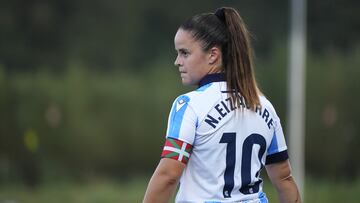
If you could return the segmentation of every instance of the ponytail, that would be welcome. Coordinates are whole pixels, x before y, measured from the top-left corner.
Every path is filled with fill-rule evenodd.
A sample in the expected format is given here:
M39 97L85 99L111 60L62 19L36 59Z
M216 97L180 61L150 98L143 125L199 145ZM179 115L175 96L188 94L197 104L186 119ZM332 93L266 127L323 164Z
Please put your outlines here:
M225 71L228 90L232 90L230 95L237 104L240 104L241 97L238 96L238 92L244 98L246 106L252 110L255 110L260 104L259 96L260 92L256 82L253 66L253 53L250 41L250 34L247 29L245 24L238 12L234 8L224 7L219 9L216 13L224 13L224 19L228 32L228 42L223 54L223 64Z

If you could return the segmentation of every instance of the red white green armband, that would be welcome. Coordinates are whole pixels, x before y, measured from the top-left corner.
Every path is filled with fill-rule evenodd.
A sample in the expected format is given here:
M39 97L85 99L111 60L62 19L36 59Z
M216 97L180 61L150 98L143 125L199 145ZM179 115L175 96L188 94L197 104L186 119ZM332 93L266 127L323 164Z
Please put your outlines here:
M161 158L170 158L176 160L177 160L185 164L188 162L192 148L192 145L188 144L188 143L175 139L171 138L167 138L165 142L165 147L164 145L163 151L161 155Z

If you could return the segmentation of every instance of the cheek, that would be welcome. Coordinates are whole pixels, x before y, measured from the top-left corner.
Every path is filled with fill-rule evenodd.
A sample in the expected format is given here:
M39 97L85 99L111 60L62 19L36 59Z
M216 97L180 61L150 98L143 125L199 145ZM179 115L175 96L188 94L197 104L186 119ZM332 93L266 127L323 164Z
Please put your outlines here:
M187 75L185 77L185 81L186 79L188 83L192 85L197 85L202 78L204 77L204 73L199 69L195 69L195 67L191 68L193 69L188 70Z
M207 68L208 70L206 63L205 64L204 60L198 60L195 61L195 59L192 64L192 70L195 77L196 75L196 78L200 78L200 79L208 72Z
M188 70L192 72L193 73L197 73L201 72L201 70L203 66L203 65L202 61L194 57L195 58L190 58L187 62L187 66Z
M206 75L207 71L207 67L205 59L201 56L197 55L193 55L193 56L188 58L185 60L184 61L184 67L187 73L185 77L183 78L188 82L192 83L192 85L196 84Z

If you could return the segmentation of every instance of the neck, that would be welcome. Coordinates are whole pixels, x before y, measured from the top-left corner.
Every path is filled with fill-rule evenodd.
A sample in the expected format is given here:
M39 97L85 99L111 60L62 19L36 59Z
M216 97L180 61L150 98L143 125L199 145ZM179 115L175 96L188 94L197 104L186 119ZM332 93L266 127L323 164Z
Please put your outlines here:
M221 70L223 70L221 66L215 65L217 66L214 66L210 67L210 68L207 74L211 74L224 72Z

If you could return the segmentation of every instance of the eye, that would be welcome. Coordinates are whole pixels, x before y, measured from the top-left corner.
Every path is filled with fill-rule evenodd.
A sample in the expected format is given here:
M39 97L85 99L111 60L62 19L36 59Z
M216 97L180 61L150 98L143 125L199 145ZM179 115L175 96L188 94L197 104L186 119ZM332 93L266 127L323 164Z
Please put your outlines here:
M179 51L180 55L181 55L185 57L187 57L189 54L189 52L184 50L181 50Z

